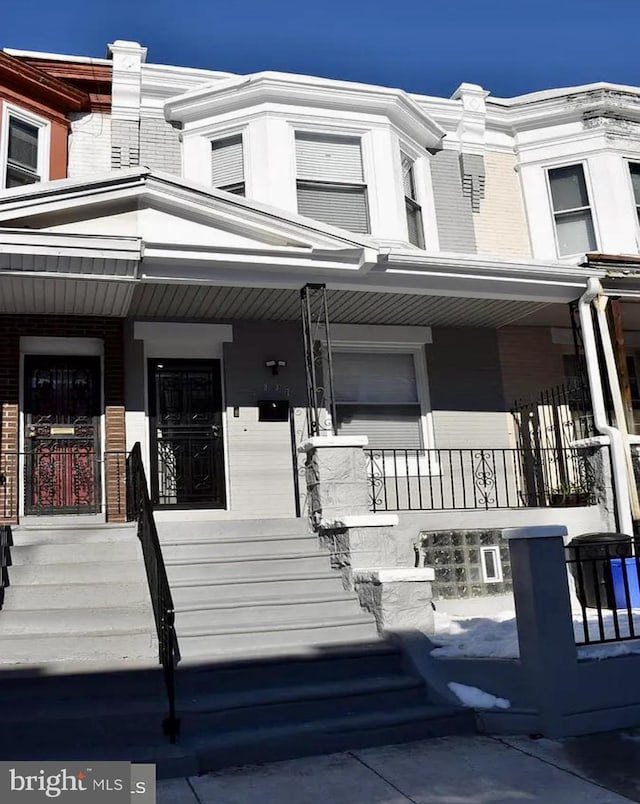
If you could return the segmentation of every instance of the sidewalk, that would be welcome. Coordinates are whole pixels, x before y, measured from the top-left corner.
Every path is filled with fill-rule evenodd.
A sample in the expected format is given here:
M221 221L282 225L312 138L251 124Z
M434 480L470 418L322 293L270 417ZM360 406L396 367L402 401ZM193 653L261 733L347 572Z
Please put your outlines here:
M222 771L204 776L158 782L158 804L408 804L534 804L619 804L630 801L640 801L640 730L629 731L556 741L523 737L448 737L408 744L356 751Z

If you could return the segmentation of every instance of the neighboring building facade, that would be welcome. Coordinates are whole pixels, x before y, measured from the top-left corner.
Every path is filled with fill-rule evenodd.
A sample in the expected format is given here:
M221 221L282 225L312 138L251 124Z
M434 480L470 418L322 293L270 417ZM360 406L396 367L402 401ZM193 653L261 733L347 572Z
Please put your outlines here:
M3 471L1 519L7 523L58 512L123 519L124 454L140 441L160 518L247 518L303 515L305 491L295 447L307 437L305 360L300 323L300 289L310 283L327 285L338 434L370 437L372 470L396 495L377 506L416 510L403 520L409 534L446 527L493 526L558 519L542 498L525 505L511 404L563 383L575 373L575 347L568 305L585 293L588 276L608 280L604 266L583 267L585 252L637 254L640 195L640 90L601 84L498 100L476 85L462 84L449 99L407 94L401 90L271 72L245 76L147 63L145 47L120 40L109 46L109 59L79 59L13 51L0 57L31 80L36 71L47 77L47 103L5 95L0 136L4 188L0 196L0 341ZM608 525L607 515L590 506L562 513L574 529ZM31 157L16 166L6 144L13 125ZM633 305L625 312L632 367L640 341ZM575 482L548 469L545 494Z

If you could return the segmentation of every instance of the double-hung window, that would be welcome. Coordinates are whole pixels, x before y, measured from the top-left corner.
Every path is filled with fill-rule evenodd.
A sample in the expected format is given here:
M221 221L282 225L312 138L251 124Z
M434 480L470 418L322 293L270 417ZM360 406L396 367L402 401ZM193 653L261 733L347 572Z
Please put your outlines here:
M245 192L244 159L242 134L236 135L213 141L211 155L211 180L214 187L239 195L244 196Z
M40 141L42 126L34 125L10 113L7 118L7 134L6 157L4 184L6 188L16 187L41 182L40 152L41 153Z
M401 161L403 185L409 242L420 248L424 248L424 239L421 207L418 203L415 185L414 162L410 157L401 152Z
M631 178L636 210L639 222L640 222L640 163L629 163L629 167Z
M573 255L593 251L597 248L592 215L583 166L577 164L558 168L550 169L548 173L556 232L557 246L559 256Z
M388 352L376 350L372 352L356 351L334 351L332 356L338 432L342 435L367 435L372 449L420 449L424 447L422 433L422 415L416 373L415 356L413 352Z
M364 179L360 138L353 137L297 132L295 136L297 173L297 200L299 213L319 221L359 233L369 233L369 218L367 198L367 189Z

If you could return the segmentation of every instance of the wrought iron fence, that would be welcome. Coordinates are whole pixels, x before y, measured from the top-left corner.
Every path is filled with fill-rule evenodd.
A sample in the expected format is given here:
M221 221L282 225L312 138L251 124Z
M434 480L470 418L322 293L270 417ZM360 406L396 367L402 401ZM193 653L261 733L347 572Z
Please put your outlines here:
M146 477L141 455L140 442L134 446L127 460L127 520L137 522L137 530L142 548L159 644L159 660L163 670L169 706L169 712L163 723L164 732L174 744L179 733L180 721L176 714L175 697L175 670L181 658L175 627L175 610L154 518Z
M575 449L541 449L528 451L517 449L476 448L419 450L411 449L365 450L371 511L436 510L480 510L504 508L563 506L583 506L595 503L592 472L583 450Z
M640 638L640 556L637 549L634 556L631 540L627 538L599 543L571 544L566 548L566 561L577 602L577 612L574 604L574 627L577 645L587 645L621 641Z
M104 512L110 520L124 519L126 515L126 452L110 451L98 453L92 450L76 447L62 446L55 449L19 452L3 452L0 456L0 508L3 518L8 519L17 516L20 509L20 495L24 495L24 514L31 515L97 513Z
M0 610L4 602L5 588L9 585L8 568L10 564L10 549L13 544L12 531L10 525L0 525Z

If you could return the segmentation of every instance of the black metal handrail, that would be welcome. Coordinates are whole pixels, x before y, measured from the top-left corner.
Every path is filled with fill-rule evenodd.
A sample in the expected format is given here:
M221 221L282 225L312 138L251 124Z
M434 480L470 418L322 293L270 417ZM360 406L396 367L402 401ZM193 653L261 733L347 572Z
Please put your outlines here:
M8 568L11 562L10 549L13 543L12 532L10 525L0 525L0 610L4 604L5 588L9 585Z
M590 505L596 502L592 471L582 449L552 449L529 451L517 449L479 447L466 449L366 449L365 454L371 511L448 510L480 510L510 508Z
M181 658L175 627L175 610L155 522L142 459L139 441L134 446L127 460L127 520L137 522L137 532L141 543L153 609L159 645L159 660L163 670L169 705L169 712L163 723L163 730L172 743L176 742L180 727L180 720L176 715L175 670Z

